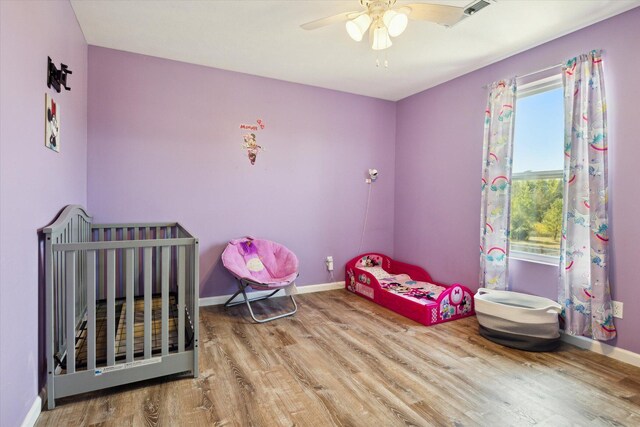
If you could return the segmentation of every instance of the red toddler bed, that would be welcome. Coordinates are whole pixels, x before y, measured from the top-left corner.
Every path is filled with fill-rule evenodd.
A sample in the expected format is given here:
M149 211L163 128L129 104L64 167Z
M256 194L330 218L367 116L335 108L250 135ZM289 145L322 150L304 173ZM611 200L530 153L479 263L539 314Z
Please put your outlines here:
M400 314L427 326L474 315L473 295L468 288L460 284L446 285L434 282L429 274L423 269L417 266L396 261L382 254L374 253L367 253L359 256L346 263L346 289Z

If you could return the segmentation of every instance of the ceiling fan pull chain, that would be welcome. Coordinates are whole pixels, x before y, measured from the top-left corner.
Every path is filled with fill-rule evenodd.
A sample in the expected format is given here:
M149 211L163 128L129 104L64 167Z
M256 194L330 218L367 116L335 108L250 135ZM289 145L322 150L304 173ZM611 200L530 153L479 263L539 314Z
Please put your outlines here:
M382 65L383 65L385 69L388 69L389 63L386 52L385 51L384 57L382 61ZM375 63L377 68L380 68L381 62L379 52L376 56L376 60Z

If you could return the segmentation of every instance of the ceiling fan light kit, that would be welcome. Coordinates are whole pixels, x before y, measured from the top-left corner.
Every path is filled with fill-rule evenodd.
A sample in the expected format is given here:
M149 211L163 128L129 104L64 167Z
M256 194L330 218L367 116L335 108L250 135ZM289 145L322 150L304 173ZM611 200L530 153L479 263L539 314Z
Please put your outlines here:
M397 12L390 9L385 12L383 16L383 21L388 30L389 35L392 37L396 37L403 33L407 26L408 22L408 18L406 14Z
M365 13L352 20L346 21L346 28L347 32L352 39L357 42L361 41L364 35L370 26L372 21L371 17Z
M408 16L404 13L391 9L397 0L361 0L361 5L367 9L365 12L346 22L346 31L353 40L357 42L361 41L368 29L370 33L371 48L374 50L383 50L389 48L392 44L390 37L397 37L406 29L408 21Z
M497 0L478 0L465 8L440 4L416 3L394 7L396 0L360 0L360 3L365 10L342 13L313 21L300 25L303 29L312 30L339 22L346 21L345 27L347 32L352 39L357 42L361 41L368 29L372 49L377 51L389 48L392 44L391 37L397 37L404 32L408 24L408 19L428 21L447 27L451 27L463 19L476 13Z
M374 28L373 32L372 49L375 50L383 50L390 47L392 44L391 38L390 40L388 29L384 26Z

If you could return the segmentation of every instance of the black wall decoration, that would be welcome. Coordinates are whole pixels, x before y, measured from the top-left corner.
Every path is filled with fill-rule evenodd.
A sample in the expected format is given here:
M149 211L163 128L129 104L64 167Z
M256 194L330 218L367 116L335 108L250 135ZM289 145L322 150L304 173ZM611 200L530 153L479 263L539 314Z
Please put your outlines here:
M60 70L57 69L55 65L52 61L50 57L48 57L47 85L49 88L53 87L59 94L61 91L61 86L63 86L68 92L71 88L67 86L67 75L73 73L68 68L68 66L62 63L60 65Z

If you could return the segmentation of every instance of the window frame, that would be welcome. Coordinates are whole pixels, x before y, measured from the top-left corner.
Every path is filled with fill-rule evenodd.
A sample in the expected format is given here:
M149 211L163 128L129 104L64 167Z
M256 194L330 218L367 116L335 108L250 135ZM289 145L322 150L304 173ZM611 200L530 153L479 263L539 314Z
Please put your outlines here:
M517 101L526 97L535 95L563 87L563 80L561 71L550 76L529 82L518 87L516 95L516 115L517 113ZM544 255L521 251L512 251L510 248L509 255L509 259L514 260L548 265L559 266L560 262L560 256ZM555 171L525 172L512 174L512 180L519 178L548 179L563 178L564 171ZM509 236L509 247L511 247L511 236Z

